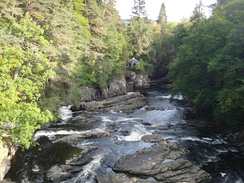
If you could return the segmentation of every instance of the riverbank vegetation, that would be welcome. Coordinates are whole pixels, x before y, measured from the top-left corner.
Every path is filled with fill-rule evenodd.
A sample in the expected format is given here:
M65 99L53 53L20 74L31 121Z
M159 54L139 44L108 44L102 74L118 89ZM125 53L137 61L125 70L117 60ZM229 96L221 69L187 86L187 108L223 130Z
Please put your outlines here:
M82 98L81 86L91 86L104 87L112 78L118 78L126 72L126 62L133 56L141 62L139 72L147 74L153 79L160 79L166 76L173 85L172 93L176 94L180 92L188 99L197 110L205 110L214 116L215 121L233 125L243 121L243 99L244 93L243 82L244 26L243 22L244 16L244 3L240 0L219 0L213 7L213 13L210 18L206 18L202 10L202 3L198 4L189 20L185 20L180 23L167 23L167 14L163 3L156 24L147 18L145 1L134 0L133 15L127 24L122 21L114 7L116 1L88 0L53 0L37 1L3 0L0 3L0 98L0 130L1 138L10 139L16 144L28 148L31 144L34 131L39 128L41 124L55 119L57 110L61 102L67 104L77 104Z

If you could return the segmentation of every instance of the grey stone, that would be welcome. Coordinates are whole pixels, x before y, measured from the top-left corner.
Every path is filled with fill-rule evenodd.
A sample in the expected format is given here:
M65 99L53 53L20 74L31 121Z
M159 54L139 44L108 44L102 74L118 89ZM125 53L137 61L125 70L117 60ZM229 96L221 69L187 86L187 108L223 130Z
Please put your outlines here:
M164 141L162 137L159 135L146 135L142 137L142 140L146 142L153 143L160 142Z
M98 183L136 183L138 179L139 178L130 178L124 174L111 174L113 175L109 175L97 176L97 179Z
M184 158L185 151L181 149L175 144L167 143L169 144L162 144L162 140L159 144L155 144L151 147L140 150L133 154L130 154L123 157L116 162L113 168L114 171L120 173L125 173L137 177L143 177L148 178L152 177L158 182L173 183L177 182L178 183L182 182L193 183L197 183L207 179L211 176L210 175ZM160 141L160 137L156 135L150 136L144 136L143 138L149 141L155 138L157 142Z
M52 167L48 170L46 175L49 180L54 181L62 181L67 179L71 176L71 172L68 172L71 170L71 166L67 165L62 165L58 166L56 165Z
M115 97L100 101L84 102L81 103L80 108L80 109L84 110L93 111L110 111L110 110L127 112L131 112L134 110L144 106L146 103L147 102L145 96L137 92L136 93L132 93L125 95Z

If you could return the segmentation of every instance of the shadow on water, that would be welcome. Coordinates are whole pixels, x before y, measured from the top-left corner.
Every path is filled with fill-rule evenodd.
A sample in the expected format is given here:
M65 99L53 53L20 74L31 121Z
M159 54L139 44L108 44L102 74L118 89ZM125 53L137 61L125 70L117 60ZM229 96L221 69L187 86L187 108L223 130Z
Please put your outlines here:
M65 107L63 110L66 115L62 114L65 120L58 124L53 125L48 128L43 130L38 140L40 145L25 151L18 151L12 161L11 168L6 177L16 182L31 182L39 183L48 182L46 176L46 171L54 165L63 165L67 159L71 158L75 155L82 153L82 146L94 146L99 147L88 154L93 160L82 167L82 170L73 174L63 183L74 182L96 182L94 176L114 173L112 169L113 165L118 159L127 154L133 153L140 149L151 146L151 144L141 141L141 137L148 134L157 134L162 136L166 141L176 143L181 147L188 150L187 159L193 163L200 166L207 172L211 174L212 179L205 183L243 183L244 177L244 158L242 153L238 151L235 147L228 143L227 139L202 120L197 121L185 119L184 114L185 108L179 105L177 101L181 97L175 98L173 103L168 102L170 97L167 93L155 92L148 92L147 97L149 101L147 106L128 114L126 113L110 111L111 112L97 112L91 113L85 112L79 112L72 115ZM93 132L96 130L109 131L111 135L102 137L96 136L90 136L87 138L80 138L75 143L71 142L53 142L57 139L68 136L72 137L75 134L82 134L88 132ZM140 179L141 182L155 181L150 179Z
M72 156L81 152L81 149L74 147L67 143L60 142L54 144L50 142L47 137L43 137L39 139L40 146L30 148L29 150L24 151L18 150L16 154L12 160L11 168L5 178L11 178L12 181L21 182L27 177L29 182L45 182L45 178L44 174L46 170L48 170L51 166L64 164L66 160L72 157Z

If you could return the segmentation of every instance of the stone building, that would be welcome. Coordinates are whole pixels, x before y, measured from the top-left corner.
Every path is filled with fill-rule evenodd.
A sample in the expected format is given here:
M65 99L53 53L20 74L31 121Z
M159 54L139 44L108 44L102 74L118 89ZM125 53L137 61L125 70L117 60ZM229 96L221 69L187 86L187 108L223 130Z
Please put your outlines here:
M128 61L126 67L128 70L132 70L134 67L140 63L138 60L133 57L133 58Z

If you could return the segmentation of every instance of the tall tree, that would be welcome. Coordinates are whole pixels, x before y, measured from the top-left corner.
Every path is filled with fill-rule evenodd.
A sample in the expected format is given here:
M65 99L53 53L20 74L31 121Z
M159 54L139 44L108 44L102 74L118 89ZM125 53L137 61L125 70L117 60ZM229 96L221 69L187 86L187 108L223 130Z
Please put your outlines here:
M142 61L141 65L147 65L146 67L148 66L148 68L144 68L141 69L143 70L145 69L146 72L150 72L149 69L150 65L148 65L148 56L147 56L149 52L150 48L151 43L152 45L153 40L154 32L152 23L148 23L148 20L143 18L132 18L130 21L130 22L127 29L127 33L130 45L131 45L131 49L133 56Z
M167 18L166 11L164 3L162 3L159 14L157 21L157 22L160 26L161 28L161 32L164 34L166 32L167 28Z
M193 24L197 25L201 20L206 18L205 14L204 13L202 0L201 2L200 0L198 5L197 3L194 9L193 14L190 19L191 22L193 22Z
M244 71L244 58L243 53L244 43L242 38L243 36L243 15L244 2L241 0L236 0L227 3L223 6L216 6L218 7L214 12L213 16L207 20L200 21L197 26L193 27L190 35L184 38L182 45L180 47L179 52L175 61L171 66L169 75L173 82L174 88L174 93L182 92L186 99L192 102L197 110L208 111L208 114L212 114L217 122L223 122L230 125L235 124L244 120L242 115L244 111L243 102L244 101L243 74L239 74Z
M92 37L91 40L91 57L89 57L87 61L87 65L89 65L88 70L92 67L93 69L93 73L87 77L92 79L91 83L96 84L102 87L114 76L122 73L124 63L127 58L123 58L122 53L126 52L126 41L123 35L123 23L120 18L117 11L114 7L114 1L106 1L106 3L98 4L96 1L88 0L86 2L86 7L84 12L84 16L88 18L90 25L90 29Z
M134 0L134 5L132 9L132 13L135 15L132 17L139 18L147 18L148 15L147 14L146 5L145 0Z

